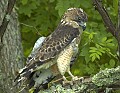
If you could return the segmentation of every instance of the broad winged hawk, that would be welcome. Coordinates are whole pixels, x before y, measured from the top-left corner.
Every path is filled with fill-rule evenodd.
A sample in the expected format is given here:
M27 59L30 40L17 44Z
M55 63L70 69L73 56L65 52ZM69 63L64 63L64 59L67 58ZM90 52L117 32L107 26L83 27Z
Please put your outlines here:
M20 70L18 75L15 80L15 82L20 83L18 82L29 80L29 86L32 87L34 86L36 88L39 86L43 87L45 84L50 82L55 76L59 74L62 75L64 81L67 81L66 77L64 76L67 71L74 81L75 77L70 71L70 64L72 61L72 60L77 53L76 51L78 51L78 45L79 45L82 32L85 30L86 26L87 16L83 9L79 8L69 8L65 13L62 18L59 24L53 33L51 33L48 37L44 38L43 39L40 44L38 44L37 48L34 49L31 54L28 58L26 66L22 69Z

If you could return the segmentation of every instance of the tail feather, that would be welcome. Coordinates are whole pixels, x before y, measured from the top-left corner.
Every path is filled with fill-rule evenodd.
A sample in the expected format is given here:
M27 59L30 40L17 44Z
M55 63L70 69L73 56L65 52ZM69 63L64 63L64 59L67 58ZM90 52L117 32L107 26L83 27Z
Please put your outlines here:
M43 64L45 62L34 62L34 63L28 66L27 65L22 69L20 70L18 75L17 76L14 80L15 83L16 81L15 85L16 85L22 81L26 81L25 80L30 78L32 73L34 72L36 68Z
M48 87L48 83L41 85L39 85L39 86L35 88L33 93L37 93L42 89L47 89Z
M34 93L38 93L41 89L47 89L48 87L48 83L52 81L56 76L54 75L53 74L49 68L47 69L46 69L39 71L35 72L31 79L29 81L29 86L30 90L33 86L34 90Z
M48 87L48 83L52 81L55 77L56 76L52 77L52 76L46 80L44 84L44 81L41 85L40 83L39 86L35 87L34 92L32 93L37 93L41 90L43 89L47 89ZM35 83L34 82L34 84L35 84Z
M37 61L39 62L32 61L32 62L31 64L27 64L24 68L20 70L18 75L15 79L15 81L14 79L15 85L16 85L20 83L21 86L21 83L26 85L25 83L29 84L26 86L29 87L30 90L33 86L35 88L35 92L33 93L38 93L37 91L41 89L46 89L48 85L48 83L54 79L55 75L54 76L50 68L48 67L51 66L56 63L51 61L49 63L46 61L47 62L43 62ZM39 71L39 75L38 73Z

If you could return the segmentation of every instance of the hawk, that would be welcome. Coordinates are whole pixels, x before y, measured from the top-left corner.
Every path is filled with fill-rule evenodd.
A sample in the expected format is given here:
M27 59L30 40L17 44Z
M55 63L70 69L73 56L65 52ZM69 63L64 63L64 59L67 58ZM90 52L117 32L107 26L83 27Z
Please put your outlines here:
M78 51L78 46L80 42L80 38L82 33L85 29L86 28L87 16L83 9L79 8L69 8L65 13L62 18L59 24L53 33L51 33L48 37L44 38L37 48L33 49L32 53L31 54L28 58L26 66L22 69L20 70L18 75L15 80L16 83L20 83L19 82L28 80L30 82L28 82L30 87L34 86L37 90L37 87L44 87L44 85L48 84L53 78L59 74L61 75L64 81L67 81L66 77L64 76L67 71L72 78L72 80L75 80L76 78L70 71L70 63L72 63L72 61L77 53L76 51Z
M55 72L51 70L55 68L52 67L56 67L54 66L56 65L52 66L49 68L42 70L37 71L34 75L34 81L33 78L30 80L29 84L29 88L32 88L34 86L35 87L34 92L35 93L36 93L42 88L46 89L47 87L48 89L48 83L54 79L58 74L59 76L59 73L55 73ZM46 37L40 37L36 42L34 46L32 51L28 57L26 62L28 63L33 57L41 46L42 42L44 41ZM74 48L74 53L72 57L70 62L70 66L72 66L73 65L76 58L77 58L78 52L78 48Z

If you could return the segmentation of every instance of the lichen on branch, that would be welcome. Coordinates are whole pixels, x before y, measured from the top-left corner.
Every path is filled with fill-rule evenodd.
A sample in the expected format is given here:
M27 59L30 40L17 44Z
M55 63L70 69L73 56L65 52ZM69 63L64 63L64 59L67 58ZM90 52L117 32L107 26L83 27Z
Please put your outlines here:
M102 70L98 73L92 77L86 78L85 76L84 78L81 83L81 80L79 80L75 81L73 85L67 84L64 86L61 85L63 84L53 84L49 89L38 92L41 93L87 93L95 91L93 92L98 93L99 93L103 91L111 91L111 89L120 89L120 66L117 66L119 67L109 69L107 68L104 70Z

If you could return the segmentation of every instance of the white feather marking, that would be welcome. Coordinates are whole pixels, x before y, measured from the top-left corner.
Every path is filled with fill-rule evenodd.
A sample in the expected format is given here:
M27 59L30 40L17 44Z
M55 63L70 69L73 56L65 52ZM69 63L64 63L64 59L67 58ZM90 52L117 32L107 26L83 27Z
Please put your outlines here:
M40 37L35 43L35 44L32 51L34 51L41 46L41 45L45 39L47 37Z
M70 8L67 10L74 10L76 8Z
M25 79L25 77L21 77L18 81L19 83L20 81Z
M37 64L35 66L37 69Z
M22 76L27 72L23 72L25 73L20 74L20 76Z
M75 37L72 41L72 43L74 43L76 39Z
M80 8L80 11L83 12L83 9Z
M20 72L18 73L22 73L23 70L27 68L26 66L18 71Z
M31 72L35 71L33 69L29 69L30 73Z
M61 22L65 21L63 20L62 18Z
M67 23L63 20L62 23L63 24Z
M43 84L47 83L47 79L51 77L53 75L51 70L49 69L45 69L44 71L43 69L41 73L38 72L40 71L38 71L34 74L33 78L35 82L35 86L37 86L39 84ZM37 75L40 77L36 77L36 73Z

